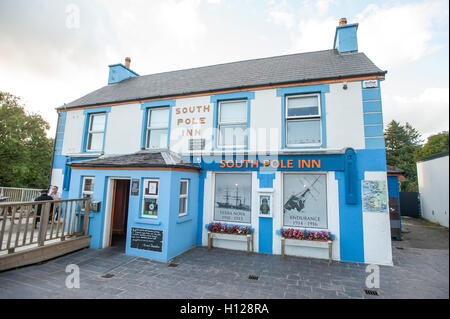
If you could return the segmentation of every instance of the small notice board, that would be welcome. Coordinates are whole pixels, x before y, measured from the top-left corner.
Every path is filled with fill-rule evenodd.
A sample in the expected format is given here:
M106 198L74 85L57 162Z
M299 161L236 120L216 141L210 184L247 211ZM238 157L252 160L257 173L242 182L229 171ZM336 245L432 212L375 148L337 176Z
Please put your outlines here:
M131 248L134 248L159 252L162 252L163 235L163 231L150 229L139 228L131 227Z

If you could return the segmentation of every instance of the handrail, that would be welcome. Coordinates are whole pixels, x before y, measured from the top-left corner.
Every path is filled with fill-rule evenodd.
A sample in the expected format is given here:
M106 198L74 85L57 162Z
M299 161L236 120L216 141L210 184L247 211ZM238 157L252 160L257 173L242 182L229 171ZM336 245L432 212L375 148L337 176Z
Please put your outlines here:
M0 203L0 253L5 251L9 254L15 252L17 248L24 247L32 245L43 246L49 241L59 240L63 241L69 238L88 234L88 230L91 198L78 198L76 199L66 199L47 201L22 202L4 203Z

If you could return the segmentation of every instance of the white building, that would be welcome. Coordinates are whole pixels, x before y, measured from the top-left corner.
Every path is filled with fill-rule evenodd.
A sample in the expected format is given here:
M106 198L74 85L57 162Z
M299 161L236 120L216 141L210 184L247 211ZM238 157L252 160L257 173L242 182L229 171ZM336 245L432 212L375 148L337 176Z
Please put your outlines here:
M444 152L423 159L417 162L417 173L421 207L421 211L422 217L432 222L438 223L443 226L449 227L449 156L448 152Z

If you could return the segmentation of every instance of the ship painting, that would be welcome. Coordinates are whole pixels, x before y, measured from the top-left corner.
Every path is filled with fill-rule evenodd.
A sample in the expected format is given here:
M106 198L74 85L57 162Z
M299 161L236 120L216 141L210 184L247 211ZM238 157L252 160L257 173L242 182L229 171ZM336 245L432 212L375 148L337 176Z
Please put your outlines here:
M251 207L245 203L245 196L240 196L239 193L238 187L236 187L236 191L235 195L230 195L228 188L225 189L225 192L223 196L224 201L216 201L217 206L220 208L234 209L239 210L250 211Z
M290 197L284 205L284 209L287 210L294 210L294 209L300 213L302 212L305 206L305 202L307 198L307 195L311 195L314 199L315 197L311 191L318 180L319 180L320 176L319 176L308 186L304 185L305 189L301 192L290 196Z

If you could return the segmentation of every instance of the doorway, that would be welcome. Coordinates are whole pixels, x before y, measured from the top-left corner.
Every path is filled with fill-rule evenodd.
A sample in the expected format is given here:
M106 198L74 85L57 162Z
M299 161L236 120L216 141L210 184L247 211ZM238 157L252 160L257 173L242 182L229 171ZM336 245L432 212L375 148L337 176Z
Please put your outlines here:
M129 202L130 180L126 179L114 179L113 194L112 202L111 219L111 227L110 232L109 245L117 248L125 251L126 241L128 210Z

